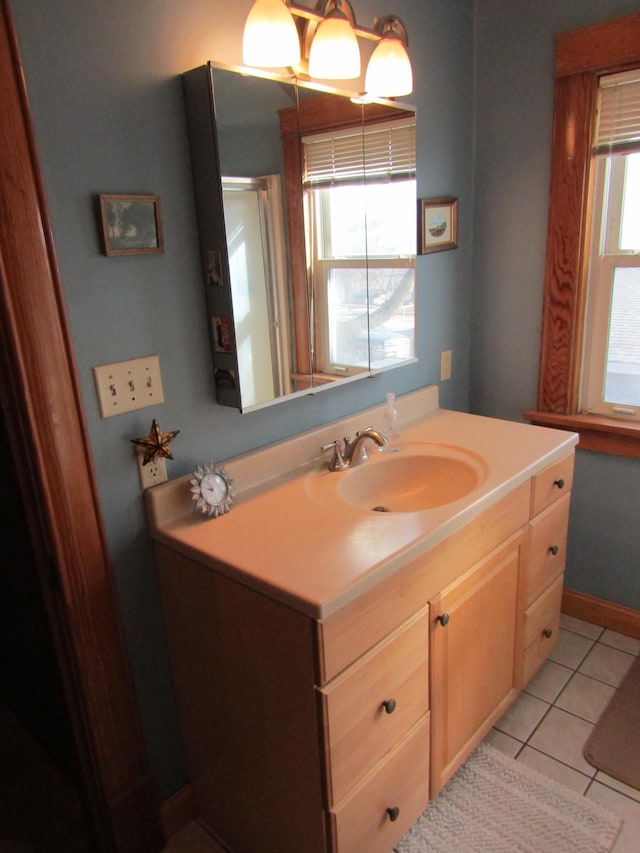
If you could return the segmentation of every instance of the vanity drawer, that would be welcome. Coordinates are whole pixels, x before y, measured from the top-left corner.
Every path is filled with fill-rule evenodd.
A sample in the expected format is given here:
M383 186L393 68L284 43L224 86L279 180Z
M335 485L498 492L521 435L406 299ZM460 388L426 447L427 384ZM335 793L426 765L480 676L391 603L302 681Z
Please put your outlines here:
M543 592L525 612L524 637L523 686L528 682L556 646L559 638L561 605L563 586L563 575L561 575Z
M428 804L429 794L429 719L428 713L391 753L352 792L349 796L330 812L331 829L333 838L333 853L388 853L422 813Z
M361 779L428 710L429 700L428 667L428 646L429 634L428 611L425 607L402 628L395 632L319 691L323 717L329 803L337 803Z
M531 515L535 516L565 493L571 491L573 479L574 455L573 452L546 468L538 474L533 477Z
M556 576L564 571L566 554L567 534L570 504L570 494L568 493L531 521L529 531L529 547L528 564L525 579L525 607L531 604Z

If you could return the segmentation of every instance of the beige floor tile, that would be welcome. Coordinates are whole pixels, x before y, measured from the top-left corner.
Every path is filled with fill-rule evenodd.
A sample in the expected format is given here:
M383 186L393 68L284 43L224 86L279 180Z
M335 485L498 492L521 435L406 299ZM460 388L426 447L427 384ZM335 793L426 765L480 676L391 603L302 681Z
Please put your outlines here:
M524 691L546 702L553 703L573 674L573 670L554 662L548 660L526 686Z
M522 747L522 742L494 728L488 734L485 738L484 742L512 758L514 758Z
M595 640L603 633L603 628L575 617L562 613L560 622L561 628L564 628L576 634Z
M564 665L572 669L577 669L594 645L594 640L584 637L578 635L569 631L560 629L560 638L558 644L551 654L550 659L557 663Z
M621 832L613 849L613 853L638 853L640 846L640 803L633 800L595 781L587 792L586 797L598 803L623 818L624 823Z
M615 687L592 678L585 676L580 673L575 673L556 701L554 705L593 723L597 722L615 691Z
M583 795L591 781L589 777L548 756L526 745L518 756L518 761L574 791Z
M640 790L636 789L605 773L599 770L596 774L595 780L610 788L612 788L639 802L640 802Z
M558 708L552 707L540 725L529 740L529 745L550 756L591 777L595 775L596 769L588 764L582 753L584 744L594 727L592 724Z
M526 693L521 693L518 697L496 724L495 728L516 739L523 742L527 740L545 714L551 708L549 704Z
M640 655L640 640L608 629L606 629L603 633L599 640L602 644L611 646L636 656Z
M602 645L599 643L594 646L577 670L581 673L614 686L618 686L634 660L633 656L627 653L611 647Z

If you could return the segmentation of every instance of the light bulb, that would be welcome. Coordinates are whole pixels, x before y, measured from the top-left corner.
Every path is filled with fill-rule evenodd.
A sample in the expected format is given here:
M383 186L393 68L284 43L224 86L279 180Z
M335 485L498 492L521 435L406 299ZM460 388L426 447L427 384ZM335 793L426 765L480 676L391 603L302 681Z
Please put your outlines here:
M370 96L385 97L396 97L410 94L413 89L413 78L411 62L401 39L397 36L390 33L384 36L377 45L370 58L365 78L365 90Z
M410 60L402 42L399 38L391 35L381 39L370 58L365 79L365 89L368 95L380 97L393 97L407 95L413 91L413 78Z
M300 44L298 32L293 18L283 0L256 0L250 11L246 21L243 36L243 60L246 65L269 68L296 66L300 61Z
M360 51L356 36L346 16L337 9L333 9L319 25L312 40L309 56L309 73L311 77L322 79L351 79L359 77L361 72L360 59Z

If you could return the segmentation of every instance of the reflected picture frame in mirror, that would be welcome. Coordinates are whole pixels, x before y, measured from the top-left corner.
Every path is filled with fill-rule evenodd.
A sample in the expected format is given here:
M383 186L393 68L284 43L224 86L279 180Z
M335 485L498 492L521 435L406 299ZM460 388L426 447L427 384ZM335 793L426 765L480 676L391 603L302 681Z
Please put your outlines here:
M415 243L385 262L385 250L376 245L377 255L363 251L341 248L341 256L327 261L328 210L356 184L358 197L375 199L373 168L375 146L371 143L369 187L363 162L362 176L332 176L330 181L309 180L309 155L304 146L311 140L342 147L351 135L361 151L365 128L380 127L385 134L403 135L403 144L413 148L412 194L405 231L415 239L415 110L408 105L385 102L355 103L343 93L315 91L294 78L285 79L269 74L210 63L182 74L185 96L202 264L211 337L217 402L248 412L299 395L313 393L415 360ZM374 222L372 202L362 202L362 229L374 235L366 221ZM350 234L351 222L332 228L336 234ZM401 173L390 178L397 195ZM324 229L324 247L319 250L318 233Z

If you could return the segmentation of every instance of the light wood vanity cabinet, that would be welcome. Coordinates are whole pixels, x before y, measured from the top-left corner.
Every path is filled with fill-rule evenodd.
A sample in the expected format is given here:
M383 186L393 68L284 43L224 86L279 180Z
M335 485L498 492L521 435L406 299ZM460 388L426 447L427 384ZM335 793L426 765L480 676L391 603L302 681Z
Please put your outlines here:
M495 722L546 657L557 640L573 457L572 453L503 496L453 534L373 585L327 618L318 621L239 582L209 559L206 566L156 542L156 551L191 784L203 822L236 853L282 853L289 850L324 853L388 853Z
M521 531L444 590L431 603L432 756L431 763L431 791L434 796L448 780L516 695L516 660L518 621L518 580L527 533Z
M525 614L522 632L523 648L519 663L518 688L524 687L544 662L557 644L559 636L560 611L565 563L570 502L570 492L573 482L574 453L567 456L542 471L532 479L532 505L528 539L528 551L522 579L522 598Z

